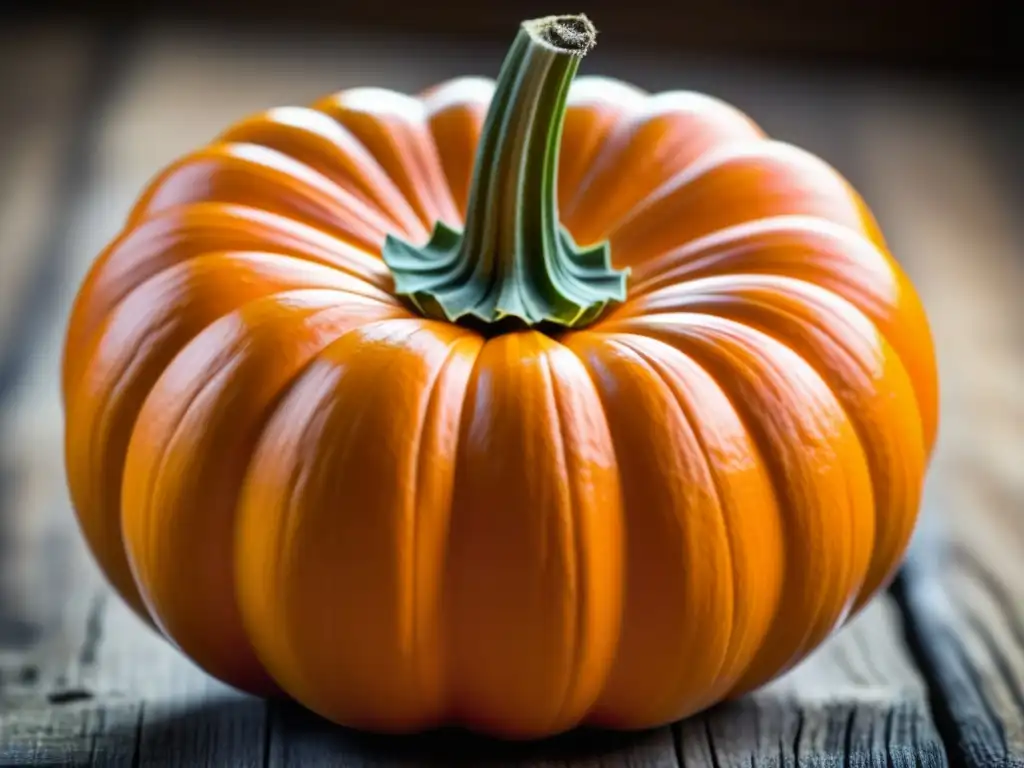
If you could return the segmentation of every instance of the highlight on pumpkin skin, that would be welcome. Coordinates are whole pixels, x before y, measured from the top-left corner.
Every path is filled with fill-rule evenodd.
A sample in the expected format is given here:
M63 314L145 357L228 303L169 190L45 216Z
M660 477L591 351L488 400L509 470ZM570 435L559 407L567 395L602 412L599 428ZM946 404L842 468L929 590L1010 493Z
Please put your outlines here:
M625 589L618 651L591 718L598 725L623 728L668 721L700 709L725 695L753 661L780 606L785 568L781 521L769 471L724 388L694 361L668 346L633 333L572 334L566 345L581 358L598 393L614 445L624 507Z
M62 368L68 486L83 536L114 588L139 615L207 672L230 685L263 695L281 692L339 724L391 733L454 725L505 738L542 738L583 724L628 729L660 726L756 688L794 666L859 610L893 577L913 530L939 421L936 361L926 313L861 197L824 159L770 137L736 106L688 90L652 94L610 77L574 76L594 29L583 17L551 17L523 25L496 80L472 75L442 82L415 96L364 86L245 117L156 174L80 286L68 324ZM424 285L449 303L431 302Z
M218 137L218 143L252 145L264 147L278 152L318 171L343 190L350 192L366 205L375 206L385 215L394 229L414 239L425 239L429 233L405 195L375 158L372 152L347 128L331 116L313 108L283 107L273 109L237 123Z
M370 299L399 312L397 303L384 293L344 273L322 265L278 254L215 251L181 261L144 281L115 306L69 368L77 386L65 409L65 462L69 491L84 531L102 568L134 610L148 621L150 617L139 594L126 557L121 521L121 491L127 446L146 398L171 361L202 331L220 317L259 298L290 290L323 288Z
M332 341L365 323L403 314L398 308L321 289L279 293L247 304L210 325L173 360L152 388L140 412L125 458L122 522L128 556L150 614L179 647L205 669L248 690L265 691L276 688L253 653L238 612L233 564L237 501L255 443L269 409L299 371Z

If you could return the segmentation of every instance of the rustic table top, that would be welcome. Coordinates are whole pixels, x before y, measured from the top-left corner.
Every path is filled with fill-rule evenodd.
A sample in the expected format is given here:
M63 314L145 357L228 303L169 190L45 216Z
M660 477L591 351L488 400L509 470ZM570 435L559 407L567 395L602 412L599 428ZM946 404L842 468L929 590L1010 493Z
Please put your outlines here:
M243 697L211 681L138 622L109 591L78 537L62 476L62 426L57 383L59 350L70 300L90 261L115 230L141 186L158 167L243 114L270 105L303 102L340 87L369 83L411 91L448 76L495 69L503 51L434 49L414 42L238 34L227 38L183 28L149 27L134 32L41 28L0 30L0 503L0 765L422 766L427 765L712 766L1024 766L1024 396L1024 218L1024 151L1019 143L1024 103L1007 90L871 75L772 70L602 51L587 61L588 72L607 71L652 89L689 88L716 93L748 111L772 134L823 155L861 189L925 299L938 343L943 389L943 424L918 535L898 582L809 660L767 690L673 726L640 734L577 733L540 744L508 746L450 733L403 739L368 737L331 726L295 707Z

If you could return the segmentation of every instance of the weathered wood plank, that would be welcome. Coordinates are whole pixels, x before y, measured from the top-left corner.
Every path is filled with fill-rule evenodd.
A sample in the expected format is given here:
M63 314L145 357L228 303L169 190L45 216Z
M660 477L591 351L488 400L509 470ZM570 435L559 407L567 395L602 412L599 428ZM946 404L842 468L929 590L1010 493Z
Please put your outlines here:
M301 39L301 44L239 39L231 43L172 30L151 35L139 45L129 73L109 103L94 153L94 172L63 237L63 272L53 299L58 308L34 340L36 352L0 411L0 467L4 467L8 538L13 530L36 568L20 565L19 602L11 617L34 616L17 652L0 663L0 764L361 766L408 765L730 766L937 766L946 761L926 703L926 691L904 644L900 618L889 596L882 596L848 628L787 677L757 695L672 727L641 734L574 734L542 744L507 746L447 733L414 739L379 739L332 727L295 707L243 698L212 682L141 625L107 590L78 538L60 479L61 417L55 382L64 317L75 288L95 253L116 230L133 197L155 169L247 112L278 103L302 102L329 90L368 81L408 91L465 71L494 71L501 50L468 51L465 59L438 56L423 46L362 39ZM773 132L849 165L848 143L832 82L764 71L725 71L691 66L666 69L640 58L598 55L589 71L613 72L652 88L695 87L718 93L749 110ZM366 61L375 62L368 79Z
M933 324L943 385L943 421L929 492L936 528L917 538L898 593L913 621L913 638L936 690L937 716L949 726L951 745L968 766L1024 765L1024 398L1024 306L1019 297L1024 284L1024 227L1018 214L1024 198L1023 154L1004 126L1022 124L1021 103L995 93L985 101L971 100L973 110L942 109L945 119L921 119L896 98L873 97L862 113L864 135L871 137L863 158L866 184L886 220L882 222L920 287Z

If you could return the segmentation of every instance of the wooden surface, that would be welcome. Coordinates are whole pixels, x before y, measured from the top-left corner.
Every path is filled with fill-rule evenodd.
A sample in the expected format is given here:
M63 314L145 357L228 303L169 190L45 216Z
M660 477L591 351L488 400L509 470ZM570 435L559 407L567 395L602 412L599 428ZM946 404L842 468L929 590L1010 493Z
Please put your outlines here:
M503 51L485 48L438 56L427 46L401 41L237 37L228 41L175 28L153 28L131 39L41 28L0 34L0 337L0 765L209 766L687 766L1024 766L1024 310L1018 296L1024 285L1024 221L1017 215L1024 196L1024 155L1017 145L1022 110L1008 94L909 81L657 63L653 58L596 53L586 71L613 73L653 89L680 87L711 91L747 110L773 134L826 156L862 190L921 291L935 326L943 385L943 430L927 493L926 515L899 583L805 663L765 691L669 728L629 735L579 733L541 744L509 746L447 733L412 739L371 738L330 726L295 707L243 697L211 681L145 628L111 595L81 543L68 506L61 466L62 425L57 386L59 350L68 306L90 260L115 231L138 189L159 166L248 111L276 104L304 102L333 89L366 82L410 91L463 71L493 73Z

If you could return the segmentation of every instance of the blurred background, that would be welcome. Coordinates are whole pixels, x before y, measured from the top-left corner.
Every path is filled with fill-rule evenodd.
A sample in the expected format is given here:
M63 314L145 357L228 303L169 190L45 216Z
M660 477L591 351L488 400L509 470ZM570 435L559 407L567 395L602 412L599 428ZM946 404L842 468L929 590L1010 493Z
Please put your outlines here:
M705 3L595 0L569 5L534 2L320 2L316 0L123 0L7 0L0 11L0 663L42 643L77 643L46 629L88 610L103 588L81 556L61 474L62 418L57 386L60 346L69 305L89 263L117 230L138 191L161 166L252 111L283 104L302 104L335 89L370 84L411 92L459 74L494 75L520 20L551 13L586 11L602 33L582 72L613 75L651 89L694 89L715 94L746 110L774 136L804 146L834 164L862 192L923 295L933 321L943 379L943 429L931 493L947 507L971 512L947 516L955 539L985 555L1024 552L1024 527L1019 519L1024 497L1024 319L1018 294L1024 286L1024 143L1024 101L1017 67L1023 28L1019 3L988 0L721 0ZM1000 519L1002 528L979 524L986 515Z
M261 26L298 32L311 25L322 32L360 30L371 34L409 33L452 43L466 37L504 41L510 27L523 19L555 13L584 11L598 21L599 27L615 34L616 46L652 46L663 50L704 54L796 57L810 63L824 60L853 62L859 65L888 64L922 69L933 68L1004 71L1017 36L1011 30L1015 3L992 0L821 0L812 4L795 0L717 0L713 2L631 2L592 0L583 8L558 7L536 0L511 3L420 3L401 0L386 3L253 0L242 2L223 0L152 0L131 3L126 0L99 0L87 4L68 0L49 0L42 2L8 4L7 18L51 20L61 18L72 22L166 20L222 25L230 29Z

